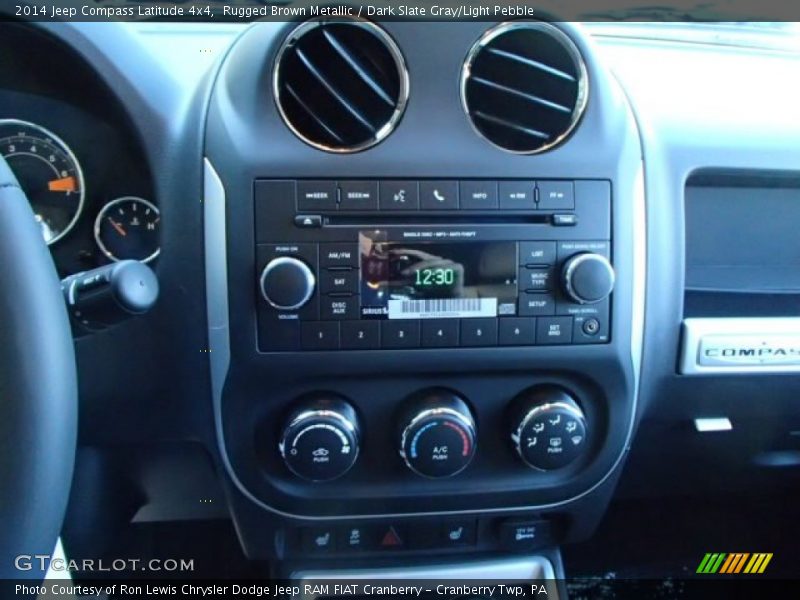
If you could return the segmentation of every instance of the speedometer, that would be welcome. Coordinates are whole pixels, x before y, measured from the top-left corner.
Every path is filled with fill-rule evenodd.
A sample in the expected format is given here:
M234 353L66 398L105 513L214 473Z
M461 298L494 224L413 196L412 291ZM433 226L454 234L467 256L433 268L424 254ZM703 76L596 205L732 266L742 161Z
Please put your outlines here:
M41 126L25 121L10 119L0 119L0 154L7 162L28 198L47 244L51 244L62 238L74 227L80 216L83 207L85 195L84 180L80 165L69 147L57 136Z

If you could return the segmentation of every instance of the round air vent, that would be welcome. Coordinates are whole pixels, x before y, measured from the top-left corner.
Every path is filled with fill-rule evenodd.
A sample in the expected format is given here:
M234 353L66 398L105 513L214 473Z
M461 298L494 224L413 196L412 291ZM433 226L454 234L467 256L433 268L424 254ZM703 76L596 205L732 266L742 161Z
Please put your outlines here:
M501 24L486 32L470 50L462 70L461 89L463 107L477 132L499 148L516 153L532 154L550 149L565 139L577 124L585 107L588 94L588 82L585 66L577 47L561 30L545 22L523 21Z
M325 151L344 153L364 150L380 142L390 134L401 118L408 98L409 86L408 73L400 49L383 29L366 20L317 19L303 23L289 35L278 52L274 74L274 94L279 111L289 128L306 143Z

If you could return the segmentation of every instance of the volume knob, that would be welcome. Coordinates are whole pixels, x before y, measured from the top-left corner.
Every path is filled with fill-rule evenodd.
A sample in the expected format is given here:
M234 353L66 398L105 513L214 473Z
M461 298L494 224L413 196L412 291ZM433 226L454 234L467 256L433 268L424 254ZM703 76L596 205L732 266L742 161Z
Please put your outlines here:
M590 304L600 302L610 295L613 289L615 281L615 275L613 267L604 256L594 253L580 253L569 258L564 265L563 272L563 278L564 290L571 299L580 304Z
M287 256L282 256L272 259L263 269L260 279L260 285L262 296L273 307L279 310L286 311L297 310L307 303L312 296L316 284L316 280L313 272L307 264L298 258Z

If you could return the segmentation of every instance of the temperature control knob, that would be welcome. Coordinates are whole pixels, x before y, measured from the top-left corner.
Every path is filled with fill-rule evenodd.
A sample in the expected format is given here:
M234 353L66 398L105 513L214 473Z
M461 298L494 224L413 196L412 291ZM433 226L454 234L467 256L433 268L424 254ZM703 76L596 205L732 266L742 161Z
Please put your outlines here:
M316 281L314 274L310 267L300 259L289 256L283 256L272 259L263 269L260 279L261 293L265 300L273 307L279 310L289 311L299 309L308 302L314 292Z
M279 450L288 468L299 477L312 481L330 481L343 475L355 464L359 450L359 428L355 410L345 401L336 397L320 397L302 405L291 414L286 423L279 445Z
M571 257L565 262L562 274L564 290L571 299L580 304L590 304L600 302L609 296L613 289L615 280L615 275L612 265L603 255L592 253L581 253Z
M463 470L469 463L474 455L476 443L476 432L475 423L469 408L463 399L449 390L436 389L422 392L409 401L400 436L400 454L409 468L420 475L432 478L452 476Z
M541 470L552 470L566 467L581 455L586 447L587 425L584 415L574 398L562 388L555 386L540 386L524 392L516 399L511 439L519 456L528 466Z

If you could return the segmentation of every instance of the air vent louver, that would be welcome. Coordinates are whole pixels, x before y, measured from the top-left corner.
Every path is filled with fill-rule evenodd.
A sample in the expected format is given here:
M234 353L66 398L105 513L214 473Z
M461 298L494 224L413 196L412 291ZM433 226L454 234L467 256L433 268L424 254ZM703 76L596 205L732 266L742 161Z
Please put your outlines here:
M305 22L292 32L278 52L274 77L274 93L280 113L291 130L304 141L317 148L332 152L356 152L373 146L390 134L402 116L408 96L408 75L403 58L396 44L381 28L367 21L318 19Z
M546 22L506 22L487 32L470 51L462 71L462 100L464 108L477 131L489 141L502 149L517 153L535 153L544 151L563 141L575 127L585 107L587 95L587 78L584 63L574 43L560 30Z

